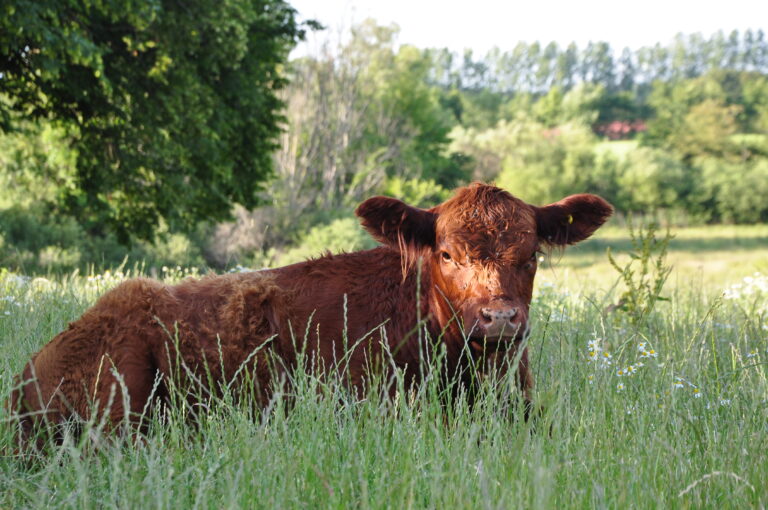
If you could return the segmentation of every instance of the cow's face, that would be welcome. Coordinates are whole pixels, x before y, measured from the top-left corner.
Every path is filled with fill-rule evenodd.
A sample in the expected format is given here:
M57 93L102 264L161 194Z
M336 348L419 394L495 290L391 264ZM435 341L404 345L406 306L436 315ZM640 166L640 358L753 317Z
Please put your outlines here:
M437 208L435 227L435 246L429 253L431 260L429 267L433 282L462 325L467 335L494 341L503 338L522 336L527 326L528 308L530 303L539 249L535 212L532 207L497 188L485 186L462 189L452 198Z
M528 313L539 252L545 246L572 244L588 237L611 215L612 209L608 203L595 195L575 195L545 207L532 206L493 186L475 184L458 190L454 196L443 204L428 210L417 209L392 198L375 197L364 202L357 210L365 228L377 239L400 251L406 263L421 259L430 275L434 305L433 309L442 327L456 319L470 338L492 342L520 338L527 330Z

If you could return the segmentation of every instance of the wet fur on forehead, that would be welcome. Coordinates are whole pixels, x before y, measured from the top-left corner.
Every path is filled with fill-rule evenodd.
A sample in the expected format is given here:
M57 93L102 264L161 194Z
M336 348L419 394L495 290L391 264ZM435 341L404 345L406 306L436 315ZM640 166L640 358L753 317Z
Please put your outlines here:
M516 262L522 257L528 257L537 248L536 223L535 213L532 207L503 190L493 186L476 183L457 191L455 196L436 208L435 212L439 213L436 224L438 246L449 246L476 261L497 260L501 262Z

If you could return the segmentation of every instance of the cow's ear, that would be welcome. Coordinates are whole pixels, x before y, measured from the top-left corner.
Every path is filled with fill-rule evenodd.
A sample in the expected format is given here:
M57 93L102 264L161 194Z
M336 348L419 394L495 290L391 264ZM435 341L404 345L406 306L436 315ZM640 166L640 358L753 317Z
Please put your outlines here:
M555 203L542 207L535 208L538 235L541 241L553 245L559 245L574 244L587 238L609 218L613 212L613 207L601 197L590 194L577 194L565 198Z
M410 206L399 200L387 197L378 196L368 199L360 204L356 210L356 215L361 218L362 226L378 241L397 249L403 248L403 244L416 247L435 246L435 228L436 214L430 211Z

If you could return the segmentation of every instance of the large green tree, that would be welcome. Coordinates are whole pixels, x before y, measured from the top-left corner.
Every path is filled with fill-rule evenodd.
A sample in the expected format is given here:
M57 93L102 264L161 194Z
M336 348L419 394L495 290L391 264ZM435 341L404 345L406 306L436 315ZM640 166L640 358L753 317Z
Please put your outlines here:
M296 20L296 12L282 0L103 0L6 0L0 7L0 128L6 131L31 119L46 119L65 126L78 155L73 185L61 192L61 203L94 233L115 231L120 239L151 238L162 221L174 230L186 230L202 219L226 219L234 202L249 207L257 205L260 186L269 175L281 121L279 91L285 83L281 67L294 43L303 36L303 28Z

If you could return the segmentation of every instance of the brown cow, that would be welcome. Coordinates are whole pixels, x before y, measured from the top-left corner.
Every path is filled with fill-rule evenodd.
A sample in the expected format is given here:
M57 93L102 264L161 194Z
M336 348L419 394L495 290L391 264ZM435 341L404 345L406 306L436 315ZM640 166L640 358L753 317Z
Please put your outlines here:
M191 279L174 286L143 278L128 280L112 290L36 354L24 369L9 405L20 415L22 437L28 437L40 420L55 424L74 415L87 419L95 409L114 424L127 417L135 421L166 395L165 383L180 375L214 391L211 385L239 387L247 373L262 406L270 399L281 371L294 369L301 350L314 368L342 370L352 388L363 389L367 371L384 366L399 366L410 384L420 382L420 362L439 345L446 373L464 380L472 361L485 356L518 360L517 379L527 402L533 385L526 350L517 349L528 330L528 314L539 249L544 246L562 246L586 239L612 214L612 207L600 197L581 193L544 207L531 206L495 186L475 184L459 189L451 199L429 210L419 209L392 198L375 197L365 201L355 210L366 230L384 245L368 251L331 255L272 270Z

